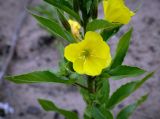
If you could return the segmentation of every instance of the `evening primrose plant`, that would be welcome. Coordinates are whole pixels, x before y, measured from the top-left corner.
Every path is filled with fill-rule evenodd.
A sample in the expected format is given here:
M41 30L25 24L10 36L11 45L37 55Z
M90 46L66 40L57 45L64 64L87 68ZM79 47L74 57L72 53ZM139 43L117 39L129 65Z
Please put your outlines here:
M59 64L59 69L56 71L49 70L41 71L37 71L25 74L21 74L16 76L9 76L5 78L17 84L47 83L59 83L68 85L72 85L76 86L79 90L86 104L83 117L85 119L128 119L138 106L142 104L147 98L149 94L145 94L141 97L131 104L127 105L117 113L113 115L113 111L115 107L139 88L145 82L155 73L151 72L148 72L143 69L133 66L128 66L123 64L124 59L127 53L129 46L133 30L133 28L131 28L125 33L121 36L118 42L116 50L113 56L111 54L110 47L108 43L112 36L116 34L124 25L129 23L131 19L135 14L125 4L125 0L43 0L49 5L53 7L53 9L57 11L56 15L58 16L54 17L46 15L41 8L42 16L35 11L30 11L33 17L45 28L50 32L62 39L68 44L64 46L60 45L59 44L61 57ZM57 112L63 115L67 119L79 119L78 115L74 112L68 110L62 109L55 105L52 101L44 99L38 99L39 104L41 105L44 110ZM131 81L124 84L119 87L111 94L110 87L110 80L122 80L126 78L141 76L142 74L144 78L137 80ZM99 4L103 4L104 14L104 18L102 19L97 18L98 14L98 8Z

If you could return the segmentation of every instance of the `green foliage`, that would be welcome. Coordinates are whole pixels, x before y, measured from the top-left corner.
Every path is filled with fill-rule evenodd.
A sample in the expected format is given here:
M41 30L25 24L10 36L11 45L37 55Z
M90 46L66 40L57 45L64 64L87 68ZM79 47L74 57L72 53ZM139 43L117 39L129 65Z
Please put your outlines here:
M109 80L106 80L106 78L100 78L98 82L97 80L97 87L96 92L97 90L96 95L96 100L98 101L99 105L101 105L106 104L109 98L110 89Z
M74 18L78 21L82 20L80 19L79 15L76 12L74 12L74 10L71 9L68 5L67 6L65 5L66 4L66 1L65 0L44 0L46 2L61 10L65 11L67 13L73 17ZM65 4L64 4L65 3Z
M39 5L34 7L30 7L28 8L30 12L31 11L36 14L37 14L46 18L52 19L58 22L58 18L56 13L56 9L51 6L50 7L47 3L43 2L43 3Z
M112 108L117 104L123 100L130 95L135 91L147 80L155 73L151 72L142 79L141 80L133 81L123 85L114 92L110 98L107 105L108 106L106 107L111 109Z
M67 40L69 42L74 42L74 38L72 36L69 32L64 30L56 21L51 20L47 18L42 17L34 14L31 15L39 22L39 23L45 27L52 33L64 39L65 40Z
M62 109L58 108L53 102L43 99L39 99L39 101L38 99L39 103L45 111L53 111L57 112L61 114L67 119L78 119L78 115L74 112L69 111Z
M92 115L94 118L95 119L113 119L113 117L112 113L104 108L105 109L101 108L103 109L99 109L95 107L93 107L92 110Z
M148 95L147 93L146 95L142 96L142 97L132 104L128 105L119 112L116 118L117 119L129 119L129 118L131 115L139 105L140 105L147 99Z
M121 24L120 26L114 27L110 29L104 29L101 33L101 35L105 41L107 41L114 35L118 32L121 27Z
M92 4L91 5L90 13L92 18L95 19L97 18L98 14L98 0L93 0Z
M111 69L112 69L122 64L128 50L130 41L131 39L131 37L133 29L131 28L130 30L121 37L117 46L116 53L113 60L111 65Z
M111 23L105 20L100 19L96 19L92 21L87 24L87 31L90 31L101 30L101 35L103 38L103 40L108 41L112 36L118 32L122 25L117 23Z
M68 21L65 17L63 13L64 12L62 12L59 10L57 10L58 15L61 22L65 29L69 31L71 30L70 25L68 22Z
M113 78L111 79L118 79L118 80L123 78L130 77L134 77L144 74L146 71L137 67L127 66L125 65L121 65L117 67L108 71L107 73Z
M35 72L30 72L32 73L25 74L14 76L10 76L6 77L6 79L18 84L24 84L39 83L59 83L72 84L76 81L72 80L70 80L65 77L61 77L57 76L58 75L50 71L37 71Z
M73 0L73 8L75 12L79 12L79 0Z
M101 30L105 29L109 30L114 29L120 26L118 25L120 24L116 24L110 23L105 20L99 19L95 19L97 20L93 20L93 21L88 23L87 27L87 31L93 31L103 29Z

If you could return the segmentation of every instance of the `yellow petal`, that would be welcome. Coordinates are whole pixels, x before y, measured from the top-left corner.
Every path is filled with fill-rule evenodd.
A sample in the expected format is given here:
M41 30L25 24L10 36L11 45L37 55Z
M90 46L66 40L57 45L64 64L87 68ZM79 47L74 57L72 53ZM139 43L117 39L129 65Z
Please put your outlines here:
M85 36L85 40L84 43L85 41L87 45L86 47L91 51L91 55L96 57L100 57L101 58L106 59L110 53L110 49L107 43L103 41L103 40L100 34L97 34L99 33L88 31L90 32L87 32Z
M103 4L104 16L107 16L107 14L108 2L107 0L103 0Z
M90 31L88 31L85 35L85 37L83 41L85 45L86 43L87 46L86 47L93 49L95 45L98 45L96 44L100 42L100 44L103 40L101 36L101 35L98 34L98 33Z
M84 40L90 42L91 41L92 42L103 41L103 40L100 34L97 33L92 31L88 31L85 35L85 36Z
M100 56L92 56L92 58L97 59L97 62L99 60L99 64L103 64L102 66L102 68L106 68L106 67L109 67L111 63L112 59L110 52L107 53L106 51L107 56L105 58L102 58ZM105 61L105 65L104 62L102 62L102 61ZM101 61L101 62L100 61Z
M115 14L113 14L111 19L113 19L113 22L118 22L124 24L128 24L131 19L131 14L130 10L126 7L123 7L125 8L120 8L122 9L118 10L117 15Z
M70 61L73 62L80 56L80 52L81 52L83 48L82 44L83 45L82 43L75 43L71 44L65 47L64 54L65 58Z
M97 44L94 44L94 47L91 53L91 56L97 57L105 59L109 56L107 55L110 55L110 49L108 45L108 44L103 41L101 42L97 42Z
M102 69L106 67L107 61L106 59L97 58L93 57L88 57L90 58L87 58L84 64L84 70L85 74L92 76L94 76L99 75L102 71Z
M130 11L130 9L126 6L125 5L124 0L107 0L109 1L104 1L103 3L104 9L105 19L110 22L115 22L123 24L128 24L131 19L131 18L134 14L134 12Z
M84 67L85 59L83 58L78 58L74 61L76 62L73 62L73 68L76 72L80 74L84 74Z

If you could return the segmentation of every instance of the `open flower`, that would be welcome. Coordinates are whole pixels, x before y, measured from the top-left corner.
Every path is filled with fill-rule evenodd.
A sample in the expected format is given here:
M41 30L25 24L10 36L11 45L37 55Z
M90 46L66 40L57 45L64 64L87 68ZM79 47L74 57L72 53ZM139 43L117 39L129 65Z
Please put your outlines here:
M74 21L70 19L68 21L71 27L71 31L74 37L79 38L80 34L79 34L81 26L80 25L77 21Z
M89 31L85 35L85 39L78 43L74 43L67 46L66 47L64 53L65 58L73 63L73 68L77 73L82 74L86 74L91 76L95 76L100 74L102 70L103 69L109 66L111 62L111 59L110 48L106 42L104 42L102 38L98 33Z
M132 15L133 17L135 13L131 11L130 10L127 6L125 6L124 0L103 0L103 4L104 10L105 19L110 22L114 22L124 24L128 24L131 19Z

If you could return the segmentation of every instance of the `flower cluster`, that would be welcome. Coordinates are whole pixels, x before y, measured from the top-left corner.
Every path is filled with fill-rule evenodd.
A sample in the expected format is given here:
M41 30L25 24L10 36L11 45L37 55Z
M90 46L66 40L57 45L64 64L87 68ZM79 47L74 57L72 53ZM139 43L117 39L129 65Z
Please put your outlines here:
M85 39L80 42L71 44L66 47L64 55L66 59L73 63L73 67L76 72L80 74L86 74L91 76L95 76L101 74L102 70L110 65L112 57L111 59L111 57L109 45L106 43L104 41L100 34L90 31L86 33L84 38ZM104 0L103 2L104 12L104 16L105 20L106 20L113 23L127 24L130 20L134 13L128 9L125 5L123 0ZM78 33L81 31L79 31L81 27L79 23L75 21L71 20L69 20L69 25L70 23L72 33L74 37L79 38L80 34Z

